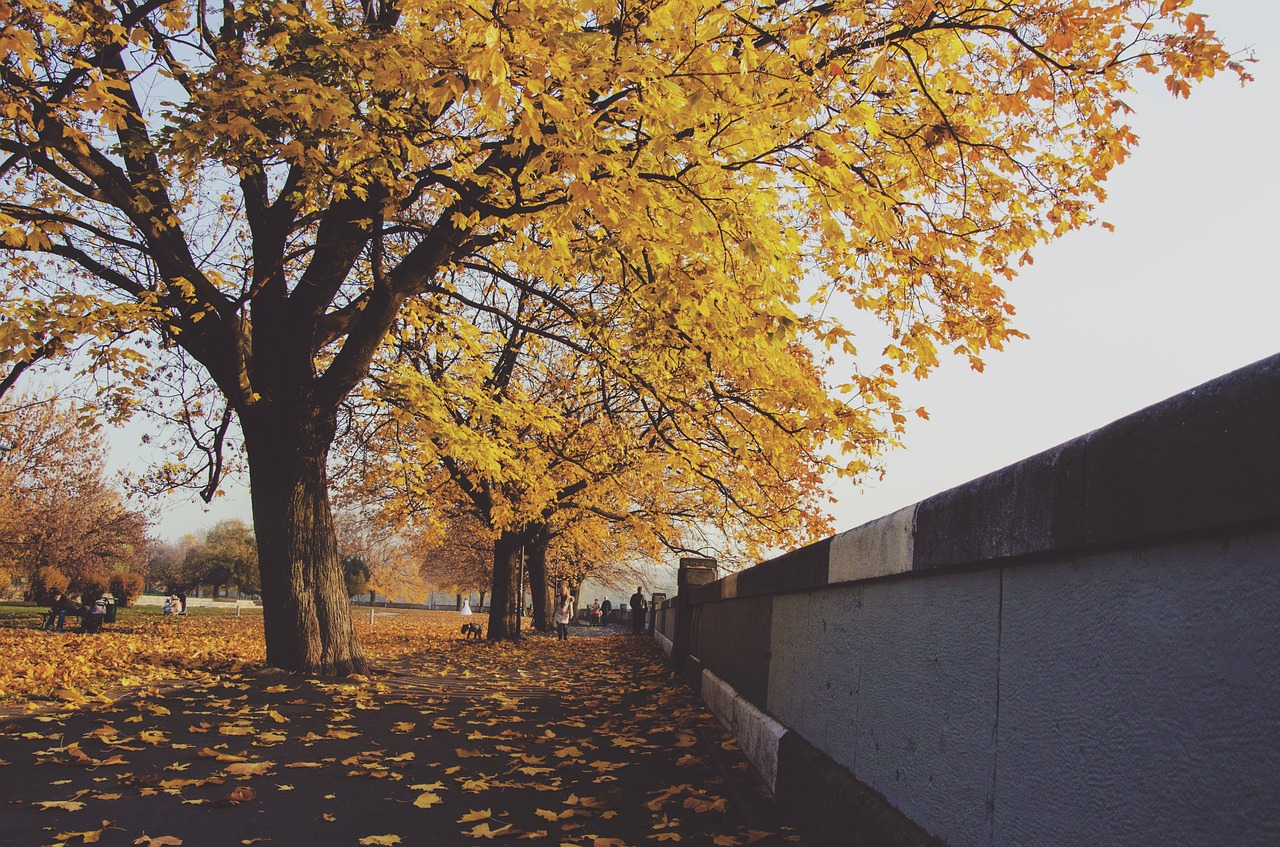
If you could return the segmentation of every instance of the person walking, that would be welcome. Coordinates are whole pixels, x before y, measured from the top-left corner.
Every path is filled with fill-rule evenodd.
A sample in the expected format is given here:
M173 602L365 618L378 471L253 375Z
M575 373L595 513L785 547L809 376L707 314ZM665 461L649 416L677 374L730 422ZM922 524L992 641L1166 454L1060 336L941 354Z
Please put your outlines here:
M638 635L643 633L645 624L645 614L647 605L645 600L642 587L638 585L636 593L631 596L629 604L632 615L632 633Z
M573 599L570 595L567 583L561 583L560 592L554 603L552 617L556 626L557 640L567 640L568 634L568 625L572 617L573 609Z
M613 606L607 597L601 602L601 626L607 626L609 621L609 616Z

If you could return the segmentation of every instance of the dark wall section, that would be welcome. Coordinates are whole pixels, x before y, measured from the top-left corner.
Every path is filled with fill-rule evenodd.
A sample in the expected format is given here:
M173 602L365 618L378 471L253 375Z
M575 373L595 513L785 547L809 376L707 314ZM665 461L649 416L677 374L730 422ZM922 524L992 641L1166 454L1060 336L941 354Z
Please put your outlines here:
M797 819L805 822L804 832L811 843L847 847L945 847L943 842L930 836L894 808L880 795L856 779L792 731L783 736L779 745L778 760L777 798Z
M1280 356L1274 356L1136 413L1065 444L921 502L916 513L913 570L1153 543L1245 527L1264 528L1280 525Z
M807 589L826 583L831 543L831 539L827 538L783 555L738 574L737 579L737 596L769 595Z
M716 674L756 707L764 710L766 706L769 680L773 600L769 597L755 597L704 604L697 607L691 642L691 654L699 659L702 666L714 668Z

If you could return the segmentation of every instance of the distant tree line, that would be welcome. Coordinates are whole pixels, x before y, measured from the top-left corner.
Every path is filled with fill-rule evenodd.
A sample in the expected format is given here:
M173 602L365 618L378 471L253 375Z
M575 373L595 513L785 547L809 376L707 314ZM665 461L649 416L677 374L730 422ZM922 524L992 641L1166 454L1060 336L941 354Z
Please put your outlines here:
M128 505L124 496L107 478L105 454L96 421L85 408L61 402L53 394L20 396L0 404L0 593L16 594L44 603L57 591L97 597L109 591L128 603L142 590L148 550L146 515Z

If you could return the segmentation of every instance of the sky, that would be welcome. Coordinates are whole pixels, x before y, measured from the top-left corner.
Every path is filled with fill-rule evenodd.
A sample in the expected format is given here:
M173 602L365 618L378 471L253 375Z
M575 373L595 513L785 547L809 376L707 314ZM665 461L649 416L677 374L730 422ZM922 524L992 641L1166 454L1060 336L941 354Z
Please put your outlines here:
M1280 230L1280 6L1273 0L1215 0L1195 3L1234 53L1252 46L1258 62L1249 67L1255 81L1244 87L1224 74L1194 89L1189 99L1173 99L1158 77L1147 77L1138 95L1127 100L1136 112L1129 120L1142 141L1132 157L1113 171L1099 218L1115 225L1114 233L1095 226L1034 251L1035 262L1005 288L1017 310L1015 325L1031 337L984 357L986 368L980 375L955 359L927 381L903 386L908 408L925 405L931 420L910 423L904 447L887 457L885 479L868 481L858 488L836 484L836 530L840 533L1040 452L1235 369L1280 352L1280 272L1275 255Z
M1127 101L1137 112L1129 119L1142 141L1133 156L1113 172L1099 217L1115 225L1114 233L1096 226L1034 251L1035 263L1005 288L1017 310L1016 326L1031 337L987 356L984 373L971 372L963 360L950 360L928 381L902 385L907 408L926 407L931 420L912 419L903 447L885 458L885 479L864 481L859 487L833 481L835 530L845 531L1049 448L1216 377L1280 351L1280 272L1272 255L1280 234L1280 164L1274 151L1280 147L1280 4L1272 0L1198 0L1195 5L1234 53L1252 49L1258 62L1250 67L1256 81L1244 87L1224 74L1195 88L1188 100L1174 100L1157 76L1145 78L1138 94ZM167 498L156 515L156 534L173 541L231 517L249 520L248 496L243 486L229 486L226 495L207 507L191 494ZM114 463L125 463L132 450L115 448Z

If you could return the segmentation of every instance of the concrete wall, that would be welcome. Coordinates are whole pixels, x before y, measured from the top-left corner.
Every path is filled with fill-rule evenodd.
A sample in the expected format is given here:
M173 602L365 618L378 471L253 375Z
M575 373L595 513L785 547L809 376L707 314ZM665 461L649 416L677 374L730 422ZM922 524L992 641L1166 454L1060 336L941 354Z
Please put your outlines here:
M1272 845L1280 843L1280 357L1273 357L967 485L677 598L691 608L686 674L743 744L779 797L813 821L819 843L995 845Z

